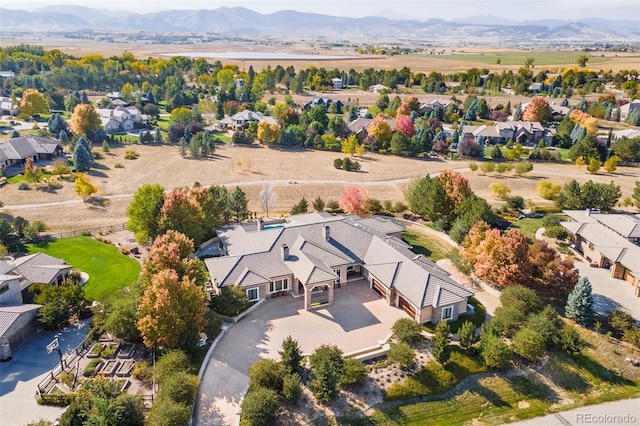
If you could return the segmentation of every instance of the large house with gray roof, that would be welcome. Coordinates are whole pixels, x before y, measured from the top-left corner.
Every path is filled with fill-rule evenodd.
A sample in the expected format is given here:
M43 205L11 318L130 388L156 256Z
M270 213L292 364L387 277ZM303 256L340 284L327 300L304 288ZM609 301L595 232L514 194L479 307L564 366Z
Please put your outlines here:
M218 230L223 256L204 260L211 276L211 292L218 293L224 286L239 285L244 288L250 301L254 301L285 293L304 299L304 307L308 310L320 304L333 302L335 288L363 280L391 306L401 309L417 322L438 322L442 320L454 320L467 312L467 300L473 293L450 277L448 273L429 260L412 252L411 246L399 238L405 227L389 219L380 217L361 218L354 215L333 215L322 212L294 215L284 224L266 225L262 221L225 227Z
M37 136L25 136L10 139L4 142L0 143L0 171L4 171L6 167L16 164L23 165L27 158L32 158L34 162L41 160L50 160L61 155L63 151L61 143L59 141Z
M560 223L570 234L575 250L582 254L592 266L609 269L612 277L625 281L633 287L636 296L640 297L640 215L601 213L586 210L566 210L562 212L569 217L569 221Z
M35 254L24 256L9 260L0 260L0 274L18 276L21 291L25 290L34 283L54 285L59 285L70 276L72 267L63 260L48 255L43 253L35 253Z

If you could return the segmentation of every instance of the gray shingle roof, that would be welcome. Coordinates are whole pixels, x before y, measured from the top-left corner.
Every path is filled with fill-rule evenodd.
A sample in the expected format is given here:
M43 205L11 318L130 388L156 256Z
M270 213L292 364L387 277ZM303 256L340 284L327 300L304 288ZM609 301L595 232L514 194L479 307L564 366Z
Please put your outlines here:
M292 274L303 283L325 282L337 278L332 268L342 265L360 263L389 288L395 287L402 295L415 305L420 307L456 303L464 300L474 294L456 282L432 262L412 252L409 245L396 238L390 238L384 232L397 232L405 227L383 219L362 220L356 216L339 217L328 217L324 215L302 215L294 218L283 228L258 231L253 227L244 227L237 225L219 230L219 236L232 256L206 259L205 262L213 279L221 286L239 283L258 283L257 276L270 279ZM281 249L284 244L289 248L289 256L286 261L282 259ZM330 238L325 239L323 229L329 227Z
M21 290L34 283L41 283L48 284L62 271L71 269L71 265L66 264L63 260L41 253L31 255L18 258L13 261L14 268L11 272L16 275L24 276L24 281L21 282Z
M0 306L0 337L4 337L5 334L9 329L19 318L23 314L30 311L38 309L42 306L41 305L29 304L21 304L23 305L18 305Z

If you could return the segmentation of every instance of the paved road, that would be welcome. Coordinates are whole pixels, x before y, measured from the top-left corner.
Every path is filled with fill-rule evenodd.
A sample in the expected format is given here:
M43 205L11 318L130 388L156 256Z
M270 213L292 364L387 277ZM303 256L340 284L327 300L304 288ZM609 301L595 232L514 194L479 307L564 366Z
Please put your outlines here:
M521 422L512 424L522 426L569 426L592 425L602 426L611 425L640 425L640 399L629 399L620 401L613 402L583 407Z
M52 370L59 364L59 358L57 353L47 354L46 347L54 338L55 333L50 331L41 331L32 337L15 351L12 360L4 363L0 363L0 426L21 426L41 418L52 421L62 412L62 408L37 405L35 396L38 383ZM60 346L63 353L68 353L79 344L86 337L89 327L89 322L85 321L80 324L67 327L61 333L59 339Z

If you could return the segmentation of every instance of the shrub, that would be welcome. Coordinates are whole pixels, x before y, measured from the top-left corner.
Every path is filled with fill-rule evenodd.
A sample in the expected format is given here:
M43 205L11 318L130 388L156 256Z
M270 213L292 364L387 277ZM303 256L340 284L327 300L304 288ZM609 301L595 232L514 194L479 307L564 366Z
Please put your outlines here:
M396 338L400 341L409 344L409 345L417 343L418 341L422 339L421 331L422 331L420 324L411 319L407 318L401 318L396 321L392 327L392 330Z
M258 426L267 424L273 420L280 406L278 394L274 390L265 388L257 388L251 390L246 396L241 405L241 412L242 418L249 426Z
M576 330L571 326L566 326L561 329L559 340L559 345L561 349L571 354L579 353L584 346L584 342L581 337L577 330Z
M75 377L74 374L72 374L68 372L64 372L60 374L59 378L69 389L73 389L73 382Z
M18 186L18 189L21 190L29 190L30 188L29 184L25 182L21 182Z
M551 305L547 305L541 312L530 315L525 326L533 330L537 330L543 337L546 347L549 348L558 338L562 325L560 318L556 310Z
M616 337L622 337L627 330L633 329L634 325L634 319L631 314L623 310L619 309L612 309L607 315L607 321L608 325L611 329Z
M94 359L89 362L89 363L85 368L83 372L83 376L86 377L90 377L94 376L98 365L100 364L101 360L99 359Z
M559 240L563 240L567 238L568 234L566 230L561 226L551 226L553 227L545 228L543 235L550 238L554 238Z
M245 310L248 306L248 299L245 291L240 285L235 285L233 286L226 286L222 288L220 293L213 298L210 305L212 309L220 314L227 316L234 316Z
M554 182L546 181L542 181L537 184L536 188L536 192L543 198L549 200L555 199L560 193L562 189L560 184Z
M285 376L286 372L282 364L271 359L260 359L252 364L248 373L250 387L255 388L262 387L272 389L276 391L281 391L283 387L283 377Z
M294 401L298 400L302 392L302 388L300 376L297 372L292 374L288 374L284 376L283 381L282 395L285 399L290 401Z
M494 368L503 368L507 366L511 359L512 353L508 346L502 341L502 339L489 332L484 331L481 335L481 350L482 356L487 367Z
M69 394L49 394L47 395L43 395L36 401L40 405L53 406L60 407L64 407L70 404L73 400L73 395Z
M446 369L435 361L430 361L422 370L410 377L403 383L396 383L389 387L385 394L385 400L398 400L438 394L444 392L454 386L457 380L454 374Z
M153 369L148 362L144 361L140 361L135 364L132 372L132 376L136 379L141 381L143 383L148 386L153 383Z
M138 158L139 157L137 153L131 150L126 150L124 154L124 158L130 160L134 160Z
M352 358L348 358L344 360L343 370L340 381L344 385L349 385L357 383L363 380L366 375L366 371L364 366L361 361Z
M387 352L387 356L389 360L399 363L401 367L407 369L412 367L414 363L415 359L415 353L411 347L407 343L402 342L391 344L389 351Z
M166 425L177 426L186 426L189 422L192 412L192 407L188 405L178 403L168 398L160 399L158 398L154 403L147 417L145 424L162 426Z
M97 344L94 344L91 350L91 354L98 356L100 355L104 348L104 345L100 343L95 343Z
M528 327L525 327L518 331L515 335L512 340L514 351L528 360L535 361L539 360L545 353L545 340L542 334L538 331Z
M476 328L473 323L469 321L465 321L461 326L458 331L458 337L460 344L461 348L465 349L469 349L476 341Z
M179 350L171 350L160 357L155 366L155 373L157 381L162 386L163 381L174 373L181 371L186 372L190 372L190 363L185 353Z
M511 210L519 210L517 211L524 209L525 205L524 197L520 196L511 196L506 199L506 207Z
M547 228L553 227L555 226L559 226L560 224L564 219L565 218L561 215L555 214L547 214L549 215L545 215L542 219L542 225Z
M177 371L164 378L162 382L158 396L161 399L170 399L180 404L191 405L194 403L198 390L199 384L199 380L197 376L183 371Z
M120 162L116 162L115 164L114 162L114 168L124 168L124 165L121 163Z

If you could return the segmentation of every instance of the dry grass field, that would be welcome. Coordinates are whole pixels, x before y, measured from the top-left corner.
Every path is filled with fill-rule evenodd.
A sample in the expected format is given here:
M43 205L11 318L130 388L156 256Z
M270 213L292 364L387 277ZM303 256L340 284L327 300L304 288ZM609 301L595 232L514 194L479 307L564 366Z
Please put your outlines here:
M493 181L500 181L511 187L513 195L520 195L538 205L551 204L535 195L535 187L540 180L546 179L563 184L574 178L582 182L592 179L599 182L614 181L622 187L623 198L631 194L635 181L640 179L640 170L636 168L620 168L615 175L591 175L571 165L538 163L528 177L482 175L479 170L474 174L468 170L466 161L427 160L406 158L388 155L368 154L359 160L363 171L356 173L337 170L333 167L333 160L345 154L318 151L281 150L261 147L224 146L218 149L214 158L203 160L193 160L181 157L176 146L128 145L114 148L99 161L99 166L90 173L93 182L101 187L96 197L100 202L82 203L74 192L72 183L65 182L63 188L53 193L37 189L19 190L15 183L0 188L0 198L6 206L3 212L14 216L19 215L31 220L44 220L54 232L74 230L126 222L126 206L138 187L146 183L158 183L167 189L192 185L197 181L203 185L241 186L247 193L250 210L262 214L258 201L259 190L265 181L271 181L279 198L274 215L285 214L304 195L310 202L319 195L326 200L338 200L341 190L352 185L361 185L367 188L369 196L382 200L402 201L404 188L413 177L435 173L446 168L458 169L469 179L475 192L497 206L503 202L493 197L488 187ZM134 150L140 157L135 160L124 160L124 150ZM124 164L124 168L115 168L116 163Z
M407 65L414 73L423 72L428 73L432 71L447 73L462 71L475 67L497 71L509 69L516 70L522 66L526 57L534 57L536 70L545 67L553 70L576 65L576 58L585 52L573 50L521 50L486 47L475 47L435 46L430 48L434 52L455 52L455 55L429 55L363 56L356 59L332 60L284 60L280 59L258 60L224 59L223 63L236 65L242 69L247 69L251 64L257 71L269 65L273 67L281 65L285 68L291 65L298 69L303 69L312 66L348 70L352 68L359 71L367 68L384 69L400 69ZM88 54L98 54L105 57L130 52L140 58L157 57L165 53L182 52L186 53L207 51L214 52L244 51L261 52L282 52L304 54L352 55L354 51L322 48L318 43L304 42L282 45L275 44L263 45L225 41L181 45L173 44L157 44L144 41L133 41L126 43L113 43L74 39L53 36L43 37L37 34L9 37L0 39L0 47L23 43L39 45L44 45L46 49L59 49L64 52L76 56L82 56ZM638 69L640 65L640 54L615 52L593 52L590 56L588 67L616 72L625 69ZM495 63L500 58L500 64Z

